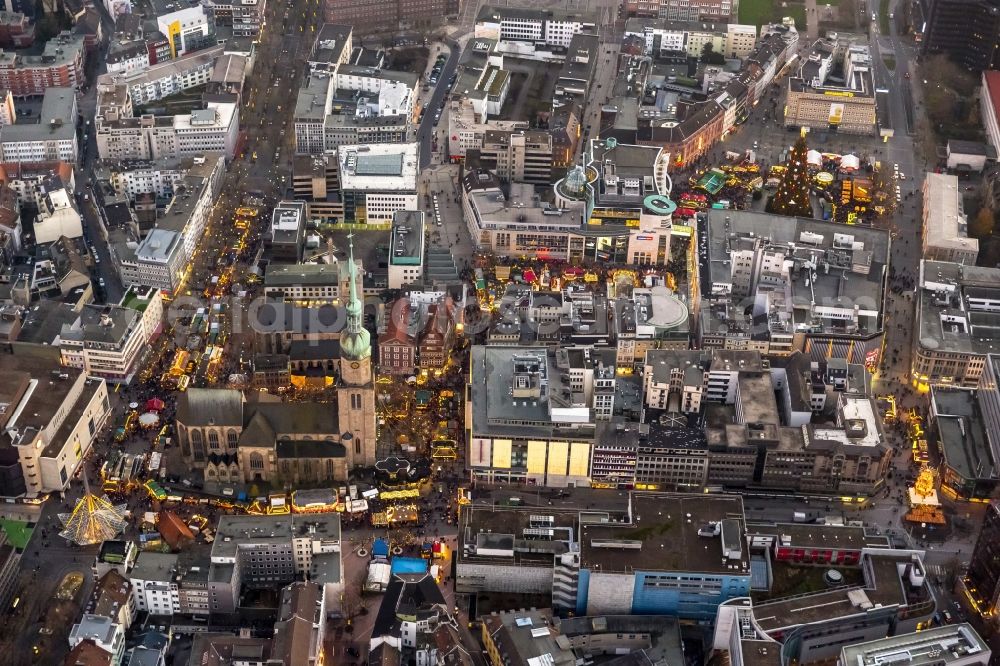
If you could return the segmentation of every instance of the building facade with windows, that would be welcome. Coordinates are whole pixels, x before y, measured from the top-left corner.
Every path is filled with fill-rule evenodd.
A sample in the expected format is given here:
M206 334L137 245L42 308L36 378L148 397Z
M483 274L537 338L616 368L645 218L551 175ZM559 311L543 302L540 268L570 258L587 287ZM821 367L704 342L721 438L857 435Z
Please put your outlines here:
M1000 270L946 262L923 260L920 266L917 289L917 315L911 371L911 380L915 386L924 390L933 385L949 385L976 388L985 367L987 354L992 352L997 330L988 324L995 317L994 310L1000 303Z
M65 490L90 451L97 435L110 417L111 409L105 381L75 369L61 366L57 361L44 361L28 355L4 357L0 367L0 376L8 392L9 415L5 420L6 429L14 434L13 447L16 452L26 493L30 496Z
M84 66L86 54L84 36L65 31L46 41L43 52L37 55L28 55L12 51L0 51L0 89L9 90L15 98L42 95L46 89L54 87L77 88L84 83Z
M326 599L339 599L344 587L344 572L341 554L341 530L339 513L327 514L273 516L221 516L212 548L208 587L212 612L231 613L236 611L242 586L254 589L272 589L304 578L320 586Z

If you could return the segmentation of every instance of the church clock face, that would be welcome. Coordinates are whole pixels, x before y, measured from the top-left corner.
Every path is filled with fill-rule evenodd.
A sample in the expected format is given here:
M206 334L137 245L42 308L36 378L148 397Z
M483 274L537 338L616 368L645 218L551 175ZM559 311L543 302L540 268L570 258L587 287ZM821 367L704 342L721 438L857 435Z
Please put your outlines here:
M352 362L351 364L351 368L353 369L357 369L360 367L360 363L358 362Z

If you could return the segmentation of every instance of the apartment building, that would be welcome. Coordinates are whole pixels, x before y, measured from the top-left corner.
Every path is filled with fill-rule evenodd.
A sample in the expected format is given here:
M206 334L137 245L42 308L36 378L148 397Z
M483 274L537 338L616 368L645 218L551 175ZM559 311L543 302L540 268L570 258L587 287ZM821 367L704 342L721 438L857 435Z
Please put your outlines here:
M339 64L345 64L349 62L354 49L353 28L352 24L338 23L323 23L316 35L310 51L308 62L310 69L318 69L331 68Z
M76 128L77 116L76 94L74 88L50 86L40 93L43 97L37 123L22 122L0 126L0 153L4 163L34 163L60 161L75 164L79 158Z
M304 79L297 96L293 118L295 123L296 155L322 154L339 146L366 143L404 143L410 140L417 99L417 77L409 73L335 62L314 68Z
M122 625L126 631L131 627L136 615L136 609L134 600L132 596L132 586L128 579L115 570L111 570L96 580L94 592L91 599L93 614L110 618L116 623Z
M101 651L109 656L108 666L120 666L123 662L125 643L125 631L123 627L109 618L85 612L81 617L79 622L73 624L68 638L70 649L75 648L84 641L90 641Z
M176 187L183 179L188 170L194 166L196 157L176 158L163 158L147 161L118 161L98 162L95 166L95 174L99 180L106 180L113 188L115 192L133 202L141 195L153 195L156 199L169 200L173 195Z
M151 552L147 551L139 554L129 575L129 579L131 583L133 600L137 611L157 615L172 615L180 612L180 606L178 588L178 554Z
M0 356L0 374L6 395L4 402L12 406L5 421L5 428L14 435L12 443L17 454L26 492L30 496L65 490L92 446L94 436L105 424L111 413L106 384L103 379L89 376L77 369L62 367L57 359L46 359L27 354Z
M70 239L83 237L83 227L81 215L77 209L72 192L68 190L59 182L56 187L46 188L40 193L38 215L34 224L35 242L41 244L54 242L64 237Z
M162 63L119 73L110 73L100 76L96 85L101 87L121 85L126 86L133 104L145 105L192 88L206 85L211 78L216 61L223 55L224 46L218 45L172 59Z
M543 131L499 131L489 130L484 133L480 149L480 166L491 170L503 181L543 185L550 185L552 181L551 176L553 149L553 141L551 135Z
M950 262L975 266L979 250L979 241L968 236L968 221L964 209L962 193L957 176L947 174L927 173L922 187L923 199L923 219L922 258L935 261Z
M340 515L335 514L264 516L224 516L220 519L212 551L208 586L212 612L235 612L242 585L254 588L272 588L288 584L303 576L322 587L326 600L339 599L344 584L341 551Z
M492 119L488 122L482 113L477 112L472 101L464 97L449 100L448 120L449 124L449 138L448 147L450 159L454 162L463 160L469 150L478 150L482 148L486 133L491 131L510 132L527 129L527 123L518 121L503 121Z
M75 190L75 174L72 164L60 161L6 163L0 164L0 182L12 189L16 193L18 205L31 204L38 206L40 202L40 194L52 183L58 181L71 190Z
M597 33L596 26L592 16L555 10L519 8L486 5L480 9L475 25L475 37L497 40L497 51L528 58L561 59L574 36L581 33Z
M207 152L221 152L230 160L234 156L239 130L238 104L228 102L207 102L206 108L172 116L143 115L137 118L132 116L131 97L123 86L116 86L99 90L98 105L94 126L100 158L107 160L154 160L160 158L179 158L203 155Z
M695 57L700 57L706 44L711 44L713 51L730 58L747 58L755 47L757 39L757 26L722 22L705 23L701 21L671 20L667 21L659 18L637 16L626 21L625 37L636 36L644 41L644 55L655 56L683 53Z
M115 42L110 45L106 58L107 72L111 74L126 74L137 70L141 70L149 67L151 63L149 49L145 40L137 39L132 41L122 42Z
M59 336L59 345L62 361L66 366L81 369L89 376L103 379L111 383L129 384L135 375L152 339L142 321L143 313L128 307L109 305L105 306L89 305L84 307L72 325L64 327Z
M14 97L41 95L50 87L77 88L84 83L85 37L65 30L45 43L42 53L38 55L30 55L0 50L0 89L9 90Z
M217 199L221 185L225 167L225 158L217 153L207 153L193 159L182 178L173 185L173 195L165 210L135 249L126 255L120 248L111 248L122 283L127 286L144 285L158 288L169 297L180 285L187 265L203 235L211 210Z
M215 25L206 8L200 5L187 7L156 17L156 22L159 32L166 36L170 46L172 58L177 58L206 47L216 45Z

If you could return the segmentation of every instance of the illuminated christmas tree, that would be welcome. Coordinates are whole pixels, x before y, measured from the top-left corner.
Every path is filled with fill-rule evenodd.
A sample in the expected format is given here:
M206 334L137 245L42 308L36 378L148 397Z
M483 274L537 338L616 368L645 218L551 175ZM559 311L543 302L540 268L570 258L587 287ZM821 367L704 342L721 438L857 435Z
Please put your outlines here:
M807 165L807 145L805 139L805 132L802 132L790 152L780 184L775 194L768 203L767 210L775 214L791 216L812 217L812 208L809 197L809 177Z

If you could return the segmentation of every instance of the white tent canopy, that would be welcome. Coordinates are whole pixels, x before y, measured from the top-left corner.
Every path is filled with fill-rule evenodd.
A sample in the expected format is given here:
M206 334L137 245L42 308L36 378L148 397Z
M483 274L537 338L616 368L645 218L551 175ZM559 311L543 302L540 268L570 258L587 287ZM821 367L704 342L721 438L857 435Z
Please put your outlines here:
M852 154L842 156L840 164L840 170L846 172L855 171L860 168L860 161L858 157Z

